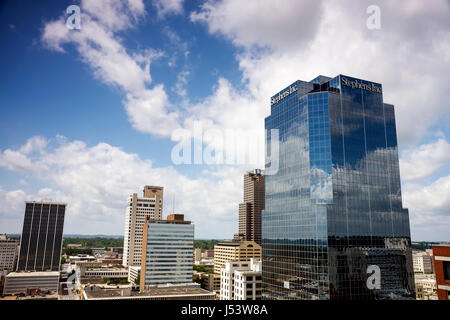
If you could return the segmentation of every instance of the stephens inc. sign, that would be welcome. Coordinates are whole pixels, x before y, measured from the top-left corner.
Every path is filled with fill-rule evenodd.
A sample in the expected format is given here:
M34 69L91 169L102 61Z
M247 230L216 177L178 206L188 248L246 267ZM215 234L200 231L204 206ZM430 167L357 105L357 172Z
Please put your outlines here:
M297 91L297 85L292 85L287 90L283 92L278 94L278 95L271 98L271 105L277 103L294 92Z
M342 85L350 87L354 89L356 88L360 89L365 90L376 93L382 93L382 91L381 87L376 86L374 83L366 84L363 83L358 81L358 80L351 81L344 77L341 79Z

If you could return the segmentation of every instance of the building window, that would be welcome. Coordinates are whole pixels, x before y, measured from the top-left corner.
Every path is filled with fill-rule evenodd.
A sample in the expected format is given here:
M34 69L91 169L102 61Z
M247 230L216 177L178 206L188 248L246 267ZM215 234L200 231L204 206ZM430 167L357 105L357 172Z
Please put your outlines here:
M445 280L450 280L450 261L443 261L444 277Z

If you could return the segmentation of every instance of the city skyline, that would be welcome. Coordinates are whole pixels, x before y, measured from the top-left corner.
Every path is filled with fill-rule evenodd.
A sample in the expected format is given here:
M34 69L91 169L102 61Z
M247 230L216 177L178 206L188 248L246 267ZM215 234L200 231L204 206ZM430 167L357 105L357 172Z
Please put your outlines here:
M403 204L410 211L411 241L450 241L448 230L450 226L450 133L448 124L450 88L447 78L450 71L448 42L438 39L450 39L449 3L444 1L403 6L380 0L382 23L380 30L371 30L366 27L368 0L351 6L340 3L310 5L308 1L285 3L296 10L278 11L269 2L259 7L240 6L238 1L172 1L134 1L134 6L92 0L30 3L2 2L0 11L2 51L0 55L0 128L0 232L21 234L25 202L50 198L67 204L64 233L122 235L128 196L148 184L165 187L164 217L174 209L196 224L196 237L212 239L229 239L238 229L238 206L242 201L243 175L246 171L264 167L264 162L234 165L174 164L170 154L179 141L171 135L178 129L192 130L198 121L206 129L256 130L264 138L264 118L270 114L270 97L298 79L312 80L317 74L333 76L346 74L383 84L384 101L395 105L397 124ZM66 29L66 8L73 3L81 7L81 30Z

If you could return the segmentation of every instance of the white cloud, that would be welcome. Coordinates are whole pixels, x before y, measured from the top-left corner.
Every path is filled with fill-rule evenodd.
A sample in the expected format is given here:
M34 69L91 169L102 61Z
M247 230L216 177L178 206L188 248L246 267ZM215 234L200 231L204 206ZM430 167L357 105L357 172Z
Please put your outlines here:
M133 127L142 132L168 136L172 130L178 127L177 118L177 113L170 110L170 106L166 93L162 84L158 84L151 87L150 65L153 60L160 57L163 53L153 50L146 50L130 53L123 45L117 32L133 27L133 23L137 22L139 18L145 15L144 7L141 1L120 2L108 0L99 1L82 1L82 7L81 30L70 30L65 27L64 17L46 24L42 36L42 40L50 49L64 51L63 45L73 44L84 62L91 67L96 77L103 82L124 91L126 98L123 102L128 115Z
M47 198L68 203L65 229L66 233L123 234L126 200L128 195L135 192L140 194L144 185L160 185L165 187L165 200L164 217L172 211L172 200L175 199L175 212L184 214L196 224L196 237L229 238L237 228L237 205L242 197L242 167L229 167L217 168L218 171L206 172L196 178L190 178L178 172L172 167L154 168L151 160L141 159L138 155L129 153L103 142L90 147L81 141L69 141L58 138L52 140L45 153L28 158L21 147L14 150L6 149L14 153L19 153L28 160L27 175L39 181L44 187L27 194L22 190L6 191L0 188L0 202L3 206L0 210L0 225L8 220L8 225L20 225L23 218L23 200L39 200ZM213 172L220 172L220 178Z
M398 135L401 144L412 144L418 141L441 116L448 115L448 102L450 98L450 84L447 80L450 69L450 3L440 0L429 2L418 1L406 2L380 1L382 25L381 30L369 30L366 26L366 8L373 2L369 1L354 2L334 0L321 4L305 2L285 3L275 9L273 2L246 2L246 6L235 0L207 1L199 11L191 14L191 20L205 22L211 33L224 35L244 51L237 56L243 76L252 95L263 99L262 109L268 110L270 96L297 79L309 80L320 74L332 76L342 73L382 83L384 87L384 100L396 105ZM254 50L252 46L269 47L269 50Z
M295 0L286 0L281 3L274 1L265 1L251 0L244 3L240 0L220 1L208 0L201 7L200 11L191 13L190 17L193 22L202 22L206 23L210 32L222 34L232 40L234 44L248 48L255 46L285 50L299 47L306 44L315 34L320 17L322 1L312 0L299 1Z
M450 175L441 178L434 182L428 185L424 185L412 183L405 184L403 191L404 206L409 208L412 234L413 238L417 240L450 240L449 232L450 228Z
M341 73L383 83L384 100L396 106L397 127L400 146L411 146L402 156L402 174L407 181L427 177L446 161L445 151L449 144L440 141L414 149L415 144L433 124L449 115L450 85L447 78L450 71L450 4L445 0L425 1L414 0L406 2L378 1L381 11L382 30L367 30L366 25L366 9L373 1L366 0L355 2L332 0L319 4L315 1L285 2L275 10L273 2L222 0L206 2L198 11L191 14L191 21L205 23L211 33L225 36L239 48L237 57L242 75L242 83L234 85L220 77L212 95L195 104L187 102L183 109L171 105L162 83L151 86L150 65L158 56L158 52L150 51L132 55L122 44L116 31L129 28L144 15L142 4L118 7L107 1L106 17L99 17L93 3L82 20L82 32L70 32L65 26L62 18L46 24L42 38L50 48L62 51L65 44L73 44L101 81L116 86L125 91L124 107L135 130L169 137L172 131L182 125L189 130L197 119L205 128L262 130L264 117L269 113L269 96L296 80L309 80L320 74L332 76ZM26 170L35 165L48 166L53 153L46 160L31 164L29 158L18 150L5 150L0 159L0 165L15 170ZM403 193L412 213L416 212L416 205L411 196L427 198L432 203L429 193L434 185L426 186L408 184ZM197 194L210 201L203 185L205 177L192 180L174 175L175 184L200 189ZM230 175L218 179L216 185L205 185L213 189L241 180L242 170L227 169ZM182 12L182 3L162 1L155 4L161 14ZM74 173L76 165L67 171L61 162L52 164L65 174ZM195 203L183 203L189 212L202 211ZM233 209L231 205L220 209L226 217ZM155 180L156 169L149 169L148 180ZM66 141L62 144L75 148L78 143ZM434 154L427 154L434 147L440 150ZM436 219L434 208L428 216ZM100 193L98 185L91 194ZM91 149L85 146L79 147L85 152ZM430 161L432 169L423 166ZM89 199L96 203L103 199ZM81 173L84 167L89 164L81 164ZM440 187L446 187L441 180ZM110 207L103 207L107 213ZM218 192L213 195L225 196ZM446 202L439 207L445 208Z
M400 160L400 167L402 180L407 181L425 178L435 172L442 167L450 163L450 144L445 139L441 138L436 141L405 150L402 154Z
M183 13L183 0L154 0L153 4L156 8L158 13L158 16L161 18L169 14L179 14Z
M142 0L114 1L116 0L82 0L81 4L82 10L81 12L87 12L91 18L92 16L105 27L109 30L113 31L117 30L121 30L132 27L133 23L145 15L145 8ZM83 26L84 28L84 22L82 19Z
M2 204L0 207L0 216L12 217L15 212L19 211L24 209L24 202L26 199L26 193L20 189L11 191L7 191L0 187L0 203Z

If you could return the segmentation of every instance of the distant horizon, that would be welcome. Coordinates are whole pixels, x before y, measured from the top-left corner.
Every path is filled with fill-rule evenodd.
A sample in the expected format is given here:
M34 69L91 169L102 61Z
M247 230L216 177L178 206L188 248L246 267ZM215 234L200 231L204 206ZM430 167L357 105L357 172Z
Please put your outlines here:
M106 238L122 238L125 236L121 235L120 235L98 234L63 234L63 239L64 237L71 238L81 237L84 238L93 238L97 237ZM450 240L411 240L411 243L419 242L438 243L446 242L450 242ZM228 238L205 238L201 237L203 238L194 238L194 240L228 240L232 239L232 237ZM18 233L0 233L1 234L5 234L8 236L19 236L22 234Z

